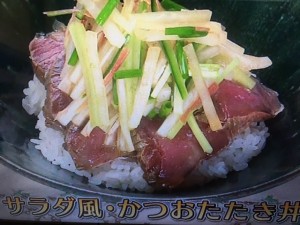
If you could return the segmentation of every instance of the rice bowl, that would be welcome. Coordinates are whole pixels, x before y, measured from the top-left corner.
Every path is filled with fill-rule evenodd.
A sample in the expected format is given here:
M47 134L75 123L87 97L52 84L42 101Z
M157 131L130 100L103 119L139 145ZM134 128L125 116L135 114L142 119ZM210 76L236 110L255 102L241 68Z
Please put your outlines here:
M104 186L108 188L131 191L152 192L153 188L147 183L143 177L143 171L136 161L129 161L125 158L118 158L113 161L99 167L90 171L77 170L73 160L69 153L63 147L64 142L63 133L52 128L46 127L42 109L46 95L46 91L44 86L35 76L29 83L29 87L24 90L26 96L22 103L25 110L30 114L35 114L39 117L35 128L40 130L39 139L33 139L30 141L36 145L36 149L40 150L44 157L53 164L82 176L87 177L90 183ZM226 175L231 171L239 171L247 168L249 160L260 153L264 147L267 137L269 136L268 129L262 121L260 124L254 123L241 134L235 138L231 144L218 155L206 161L199 163L197 170L198 174L204 176L202 179L226 178Z

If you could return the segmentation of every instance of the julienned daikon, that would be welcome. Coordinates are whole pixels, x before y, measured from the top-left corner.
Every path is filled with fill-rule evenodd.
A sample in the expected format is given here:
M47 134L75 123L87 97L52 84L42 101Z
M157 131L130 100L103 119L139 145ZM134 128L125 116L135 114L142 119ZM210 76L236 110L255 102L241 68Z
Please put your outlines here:
M155 73L154 69L152 68L156 68L156 65L158 61L160 52L162 50L158 47L149 47L147 54L147 55L144 66L143 75L139 86L136 93L134 102L133 111L131 116L129 120L129 125L130 129L132 129L137 128L141 120L143 115L144 109L146 107L149 97L150 97L151 87Z
M157 1L137 1L129 0L122 3L118 0L105 1L87 0L79 0L77 8L62 11L48 12L47 15L56 15L69 13L73 15L66 29L65 45L66 49L66 59L61 78L60 89L69 95L73 100L67 108L57 114L56 118L61 124L66 125L72 123L82 128L81 134L87 137L94 128L98 127L108 134L106 144L116 143L120 151L131 152L135 150L131 135L133 130L139 126L144 117L155 118L159 116L162 122L157 131L157 135L171 139L175 137L183 126L189 126L204 152L211 153L213 149L201 130L193 114L197 110L205 115L212 131L223 129L219 119L211 96L218 90L218 86L224 79L233 80L250 89L256 84L252 78L250 70L264 68L270 66L272 61L267 57L259 57L249 56L244 53L244 48L229 40L225 28L219 23L211 21L211 10L186 10L177 4L172 4L177 11L167 11L169 6L163 3L161 7Z

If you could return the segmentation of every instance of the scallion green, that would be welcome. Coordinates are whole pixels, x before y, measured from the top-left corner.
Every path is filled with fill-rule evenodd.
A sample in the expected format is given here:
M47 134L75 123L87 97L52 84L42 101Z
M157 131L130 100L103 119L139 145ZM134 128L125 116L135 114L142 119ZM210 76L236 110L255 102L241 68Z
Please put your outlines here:
M171 102L172 101L167 101L163 102L163 103L159 111L159 115L161 118L165 118L166 117L171 113L173 108Z
M101 26L103 26L108 19L110 15L111 15L113 11L119 3L121 1L117 0L108 0L107 4L105 5L98 15L96 19L96 23Z
M78 54L76 50L77 49L74 49L69 59L68 63L70 66L74 66L77 64L79 57L78 59Z
M132 77L141 77L143 72L142 71L141 69L125 69L127 70L122 70L116 71L115 76L114 74L115 79L134 78Z
M208 31L206 30L198 30L194 27L190 26L186 26L182 27L171 27L165 28L165 35L176 35L180 37L181 38L188 38L203 37L207 35L208 33Z
M181 11L182 9L186 9L186 8L179 4L174 2L175 1L169 0L163 0L161 3L161 4L165 10L170 11Z
M185 87L185 82L182 76L178 63L177 59L176 54L173 49L171 43L168 41L161 41L162 48L165 54L170 65L171 71L172 71L172 75L174 79L180 93L183 99L184 99L188 96L188 92L186 86ZM156 0L151 0L151 10L153 11L157 11L158 9L156 2Z
M184 79L187 79L189 76L188 65L186 56L183 50L184 43L182 42L184 41L177 41L176 44L176 50L177 58L182 75Z
M152 109L148 114L147 117L150 119L152 119L156 117L159 113L159 109L157 108Z

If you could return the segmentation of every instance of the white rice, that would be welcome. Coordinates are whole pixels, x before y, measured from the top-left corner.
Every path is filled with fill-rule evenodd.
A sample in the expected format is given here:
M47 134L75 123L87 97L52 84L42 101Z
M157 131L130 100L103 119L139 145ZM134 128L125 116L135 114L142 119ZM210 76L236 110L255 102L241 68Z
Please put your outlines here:
M87 177L90 183L98 185L103 185L110 188L125 190L151 192L152 189L143 178L143 171L137 162L124 158L118 158L111 162L90 171L77 170L73 161L69 153L63 148L64 138L61 132L45 126L45 119L42 110L46 96L46 91L42 83L35 76L29 83L28 88L24 89L25 97L22 102L24 109L30 114L38 115L38 120L36 125L36 129L40 130L39 138L30 140L36 144L36 149L40 150L44 157L53 164L82 176ZM225 178L228 173L233 170L237 171L245 169L248 165L248 161L253 157L259 154L263 147L268 136L268 130L263 122L258 124L254 123L240 135L236 137L230 146L229 146L218 155L200 163L197 169L200 174L207 177L216 177Z

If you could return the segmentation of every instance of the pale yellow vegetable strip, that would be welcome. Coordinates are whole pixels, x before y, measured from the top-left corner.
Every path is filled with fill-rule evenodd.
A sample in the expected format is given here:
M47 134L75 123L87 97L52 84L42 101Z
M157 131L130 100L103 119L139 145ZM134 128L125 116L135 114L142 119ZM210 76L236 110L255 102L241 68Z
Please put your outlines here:
M151 94L151 97L156 98L163 87L165 85L171 74L171 70L169 64L165 69L162 75L158 81Z
M65 78L64 76L58 86L59 89L68 94L70 94L73 88L71 81L70 81L68 76L65 76Z
M200 49L196 51L199 62L201 63L207 60L208 59L212 58L218 55L219 53L220 55L220 51L221 51L219 46L209 46L203 49Z
M90 113L90 121L92 126L98 126L102 128L100 129L106 128L108 121L108 109L107 104L104 100L106 97L104 85L102 76L98 62L98 54L96 46L97 46L97 36L96 36L90 32L86 32L86 31L82 23L76 21L69 24L69 30L77 51L80 63L82 67L82 71L84 76L89 109ZM87 39L88 36L89 42ZM96 55L96 59L94 58Z
M179 120L182 114L175 113L174 110L164 121L162 125L160 127L157 132L160 136L165 137L170 136L168 137L175 136L171 133L175 134L174 133L176 129L178 132L180 126L176 128L177 125L175 125L181 122ZM193 88L189 93L186 99L184 100L183 105L183 113L187 111L191 106L196 99L200 97L199 96L195 88Z
M174 89L173 87L174 92L173 97L174 98L173 103L174 112L181 115L182 113L183 115L183 100L181 96L178 88L176 84L174 82Z
M233 75L232 79L237 82L249 89L252 89L255 85L256 84L255 80L251 78L251 76L249 72L242 71L238 68L236 68L233 73Z
M199 26L199 22L208 21L211 19L212 12L209 10L184 10L180 11L171 11L153 12L149 12L136 14L132 14L130 17L136 21L136 28L149 29L164 29L165 27L169 27L192 26Z
M114 9L111 15L111 18L113 22L123 29L128 33L131 33L133 31L135 24L134 20L129 20L122 15L117 9Z
M85 121L87 121L87 120L89 116L89 111L87 107L84 109L73 118L72 121L74 124L80 127L82 126Z
M71 93L70 92L70 97L73 99L77 99L81 97L85 94L85 81L83 77L78 81L78 82L74 88L73 89Z
M104 145L114 145L116 143L117 139L117 135L118 129L120 126L119 120L118 119L118 115L115 119L115 120L107 134L105 138Z
M85 101L85 98L82 98L75 100L70 103L65 109L61 111L56 115L55 120L59 121L63 126L67 126L68 124L73 118L76 115L77 111Z
M245 51L245 49L237 44L233 42L228 39L227 39L225 43L221 45L223 46L229 50L238 54L243 55Z
M130 131L128 125L128 116L126 94L125 80L123 79L119 79L115 82L117 82L117 90L119 102L118 106L119 108L119 119L120 123L121 131L126 143L126 146L129 147L125 150L130 152L134 151L134 146L131 138Z
M152 88L155 87L155 86L162 75L166 67L167 60L164 53L162 52L161 52L157 65L156 69L155 70L155 74L152 85Z
M162 125L161 125L157 131L157 134L161 136L162 137L167 137L167 136L170 131L175 125L179 120L180 116L180 114L175 114L177 113L172 112L164 121Z
M88 121L83 129L82 128L81 134L86 137L89 136L89 135L92 131L94 127L94 126L91 125L91 121Z
M103 78L103 74L102 74L98 58L98 48L97 50L98 42L97 33L91 31L87 31L86 33L87 37L87 49L88 57L92 74L94 82L95 92L95 96L93 97L97 98L97 104L99 116L99 126L102 130L106 131L109 125L108 100L107 102L106 90Z
M151 111L152 110L154 109L156 103L154 99L150 99L152 100L149 100L147 104L143 113L143 116L147 116Z
M193 38L180 38L176 35L165 35L164 31L160 30L150 30L136 29L135 31L135 35L140 39L147 42L154 42L164 40L185 40L202 44L213 46L222 44L225 34L223 31L223 36L216 33L208 33L207 36L203 37Z
M199 127L195 118L194 115L191 115L188 119L188 123L195 137L202 148L204 152L208 153L212 153L213 149L212 147L203 133Z
M75 84L77 84L81 78L82 76L82 69L80 63L77 63L75 66L75 67L70 77L70 81Z
M159 56L161 49L158 47L149 47L148 50L143 70L143 75L140 83L135 97L132 115L130 116L129 123L129 128L132 129L136 128L139 124L143 115L144 109L146 107L151 90L151 86L153 81L154 73L155 71L152 69L156 67Z
M248 71L256 69L262 69L268 67L272 65L272 61L267 57L257 57L249 55L243 54L242 55L238 53L231 51L227 48L221 45L220 47L221 49L221 53L225 54L226 55L233 59L236 58L240 61L240 67L244 70Z
M125 42L126 40L125 36L124 35L115 23L110 20L108 20L103 26L103 31L107 39L110 43L112 45L118 48L121 48Z
M100 46L98 54L99 55L100 65L102 69L102 72L106 71L106 70L111 62L116 53L118 49L117 47L113 46L106 40L100 43L101 48Z
M187 56L189 66L195 86L201 99L204 111L207 118L210 126L213 131L219 130L222 129L222 125L219 119L207 87L206 86L204 79L203 79L201 70L196 54L192 44L189 44L184 47L184 50Z
M135 0L124 0L123 3L124 1L121 13L123 16L128 17L133 11L135 4Z
M119 128L117 132L117 148L121 151L125 152L127 151L127 147L125 139L121 130L119 126Z
M84 10L85 8L93 18L96 19L99 13L103 8L105 4L106 4L108 0L102 1L86 0L77 0L78 3L83 6Z

